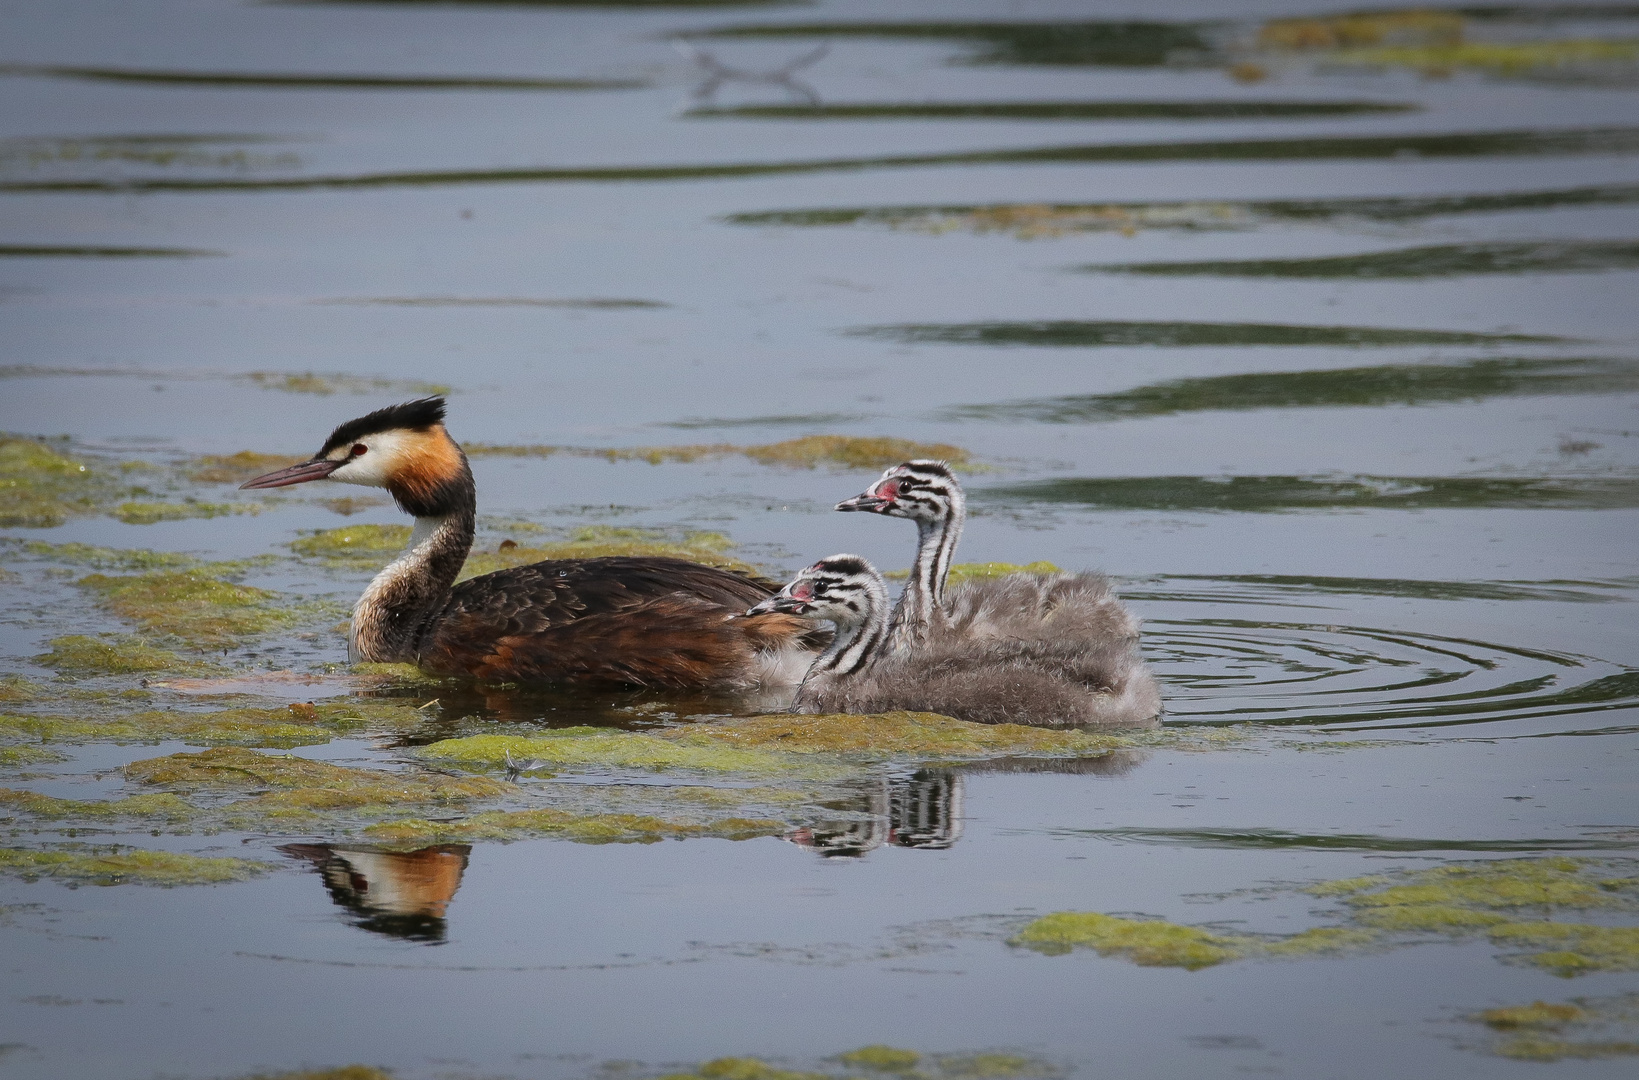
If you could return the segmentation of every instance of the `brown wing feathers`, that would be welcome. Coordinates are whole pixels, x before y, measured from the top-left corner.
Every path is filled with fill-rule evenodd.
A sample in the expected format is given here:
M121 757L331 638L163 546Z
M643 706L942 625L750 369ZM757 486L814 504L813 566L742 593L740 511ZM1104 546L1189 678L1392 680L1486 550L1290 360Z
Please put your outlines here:
M743 685L756 653L793 643L813 630L806 622L782 615L729 619L772 593L774 585L747 575L670 558L609 557L585 560L548 561L479 576L455 587L442 611L432 619L420 649L421 664L433 670L465 673L488 680L565 681L666 687Z

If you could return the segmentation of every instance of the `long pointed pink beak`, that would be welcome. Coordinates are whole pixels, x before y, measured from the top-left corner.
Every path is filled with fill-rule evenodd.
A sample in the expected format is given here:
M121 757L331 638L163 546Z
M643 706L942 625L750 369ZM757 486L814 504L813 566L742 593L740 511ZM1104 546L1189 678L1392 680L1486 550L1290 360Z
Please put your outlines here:
M334 461L322 458L300 463L255 478L240 485L240 490L274 488L293 485L326 478L346 461Z

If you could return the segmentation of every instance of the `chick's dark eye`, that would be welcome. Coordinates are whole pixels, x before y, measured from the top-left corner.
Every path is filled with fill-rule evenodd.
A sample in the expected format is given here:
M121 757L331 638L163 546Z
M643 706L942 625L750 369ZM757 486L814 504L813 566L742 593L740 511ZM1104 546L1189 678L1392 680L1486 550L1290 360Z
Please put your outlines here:
M368 448L364 443L357 443L352 446L350 453L352 457L358 457L363 455L367 452Z

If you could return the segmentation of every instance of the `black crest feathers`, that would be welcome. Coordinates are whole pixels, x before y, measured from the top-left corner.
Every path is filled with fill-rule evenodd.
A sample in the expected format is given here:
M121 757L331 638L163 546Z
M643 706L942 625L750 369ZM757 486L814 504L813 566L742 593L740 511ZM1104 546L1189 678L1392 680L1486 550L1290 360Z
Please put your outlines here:
M330 435L316 457L323 457L338 446L355 441L366 436L392 430L426 430L443 422L446 408L445 399L441 396L431 396L383 408L341 424Z

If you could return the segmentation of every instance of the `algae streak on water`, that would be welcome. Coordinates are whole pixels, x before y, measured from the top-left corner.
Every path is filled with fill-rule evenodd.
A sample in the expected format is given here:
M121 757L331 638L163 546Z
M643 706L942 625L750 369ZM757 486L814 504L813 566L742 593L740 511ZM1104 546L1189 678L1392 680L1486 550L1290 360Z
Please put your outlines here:
M864 437L833 435L812 435L770 444L742 446L728 443L626 448L591 448L527 445L463 444L469 456L546 457L561 454L602 458L612 461L642 461L654 464L697 461L728 456L744 456L762 465L810 468L826 465L849 469L881 469L911 459L940 459L960 468L971 464L968 450L945 443L920 443L892 437Z
M713 837L735 840L782 835L789 830L785 822L766 819L726 818L703 823L674 821L647 815L616 813L586 815L550 808L515 812L495 811L481 813L457 822L437 822L420 819L404 819L371 826L364 831L374 841L417 848L436 843L515 840L536 836L556 836L582 843L653 843L665 839Z

